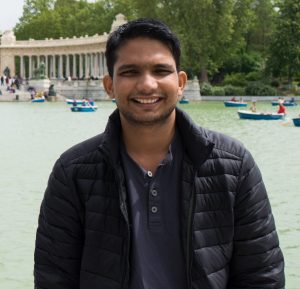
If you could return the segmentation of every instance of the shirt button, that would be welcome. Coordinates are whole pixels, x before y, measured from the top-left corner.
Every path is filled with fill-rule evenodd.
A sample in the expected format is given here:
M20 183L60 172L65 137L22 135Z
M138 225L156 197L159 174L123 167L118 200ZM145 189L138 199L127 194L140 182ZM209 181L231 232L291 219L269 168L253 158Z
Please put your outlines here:
M151 208L151 212L155 214L156 212L157 214L158 208L156 206L152 206Z
M150 171L148 171L147 174L150 178L153 176L152 172Z
M152 196L155 197L159 194L158 193L157 190L153 189L151 192Z

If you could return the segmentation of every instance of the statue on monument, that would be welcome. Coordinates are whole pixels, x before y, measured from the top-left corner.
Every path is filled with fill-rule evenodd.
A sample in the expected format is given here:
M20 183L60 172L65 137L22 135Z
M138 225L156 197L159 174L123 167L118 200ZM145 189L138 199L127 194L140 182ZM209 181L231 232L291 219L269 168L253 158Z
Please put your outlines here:
M56 96L56 91L54 89L54 84L51 84L48 91L48 95L49 97Z
M3 72L5 76L10 78L10 70L6 65L6 67Z
M41 62L38 68L36 68L33 72L33 79L46 79L45 70L45 63L43 62Z

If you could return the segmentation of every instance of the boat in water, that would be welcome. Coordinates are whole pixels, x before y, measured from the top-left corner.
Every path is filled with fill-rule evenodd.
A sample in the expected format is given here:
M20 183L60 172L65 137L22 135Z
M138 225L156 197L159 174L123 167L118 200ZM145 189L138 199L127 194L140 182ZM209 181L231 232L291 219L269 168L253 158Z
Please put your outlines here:
M78 105L70 107L71 111L74 112L94 112L96 111L98 107L94 105L95 106L89 105L85 106L81 105Z
M238 114L241 120L242 119L261 120L277 120L282 119L286 116L285 115L284 113L273 113L255 112L243 110L238 110Z
M297 106L297 103L296 102L284 101L283 104L285 106ZM272 101L272 106L276 106L279 105L280 102L278 101Z
M45 98L34 98L30 101L33 103L41 103L45 102Z
M224 101L225 108L226 107L247 107L248 104L245 102L234 101L230 100L231 101Z
M300 117L296 118L293 118L293 122L295 126L300 127Z
M190 101L186 98L183 98L179 100L179 103L182 104L188 104L189 102Z
M74 105L74 103L77 105L82 105L83 101L84 100L74 99L67 99L69 98L65 99L66 103L72 105Z

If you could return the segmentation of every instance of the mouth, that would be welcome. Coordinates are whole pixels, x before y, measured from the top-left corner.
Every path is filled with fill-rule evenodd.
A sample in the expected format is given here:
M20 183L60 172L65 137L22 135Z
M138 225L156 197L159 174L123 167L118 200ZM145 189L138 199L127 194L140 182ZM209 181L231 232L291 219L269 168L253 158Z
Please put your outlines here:
M148 97L146 98L137 98L131 99L135 102L141 104L153 104L158 102L162 99L159 97L151 97L153 98Z

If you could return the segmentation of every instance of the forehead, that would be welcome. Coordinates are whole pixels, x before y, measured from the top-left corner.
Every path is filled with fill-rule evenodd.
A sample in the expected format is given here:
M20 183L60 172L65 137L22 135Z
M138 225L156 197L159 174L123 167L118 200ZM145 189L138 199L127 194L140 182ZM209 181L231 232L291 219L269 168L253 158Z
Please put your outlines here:
M139 37L127 40L116 52L116 63L121 61L122 62L126 62L134 60L139 61L137 60L142 60L146 57L156 57L157 59L164 58L166 62L169 58L169 61L175 61L170 49L166 44L158 40L150 38L144 37Z

